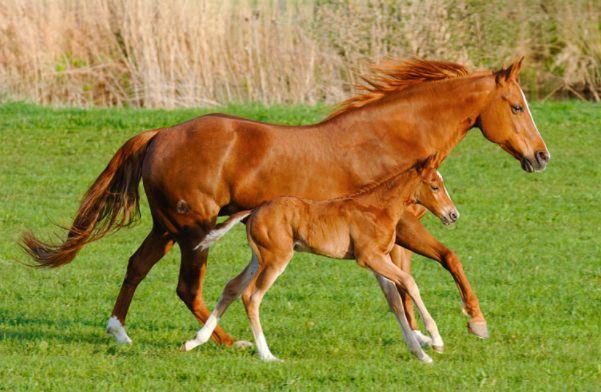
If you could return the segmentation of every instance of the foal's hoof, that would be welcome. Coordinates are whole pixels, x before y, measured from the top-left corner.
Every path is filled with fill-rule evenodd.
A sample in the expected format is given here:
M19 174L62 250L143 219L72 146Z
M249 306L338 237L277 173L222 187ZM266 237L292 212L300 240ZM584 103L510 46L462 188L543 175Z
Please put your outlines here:
M478 337L482 339L487 339L489 338L489 334L486 322L470 322L472 321L468 322L468 331Z
M269 356L261 357L261 360L265 362L272 362L281 363L284 361L272 355Z
M443 353L444 349L444 346L440 345L432 345L433 350L438 353Z
M427 364L431 364L433 361L431 357L424 352L422 350L421 352L415 353L414 354L418 360L422 362Z
M419 343L422 348L428 348L432 346L432 338L429 338L431 337L425 335L418 330L414 330L413 332L415 337Z
M232 346L236 348L240 348L243 349L253 347L253 343L248 341L242 340L237 340L239 341L235 341Z

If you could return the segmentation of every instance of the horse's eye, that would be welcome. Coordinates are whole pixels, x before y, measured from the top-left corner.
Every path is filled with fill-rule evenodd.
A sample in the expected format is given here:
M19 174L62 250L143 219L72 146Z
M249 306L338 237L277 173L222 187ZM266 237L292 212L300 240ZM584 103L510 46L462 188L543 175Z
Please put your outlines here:
M523 112L523 107L517 104L511 106L512 112L515 114Z
M434 185L432 185L431 188L434 192L437 192L439 189L439 187Z

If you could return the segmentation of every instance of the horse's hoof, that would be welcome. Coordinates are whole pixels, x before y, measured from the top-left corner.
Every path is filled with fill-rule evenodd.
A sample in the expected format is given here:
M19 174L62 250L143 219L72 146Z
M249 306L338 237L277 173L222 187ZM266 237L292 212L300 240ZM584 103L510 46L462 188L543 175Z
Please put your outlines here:
M482 339L487 339L489 338L489 334L486 322L470 322L472 321L468 322L468 331L478 337Z
M239 341L235 341L232 346L236 348L240 348L244 349L246 348L253 347L253 343L248 341L242 340L237 340Z
M191 351L191 350L195 348L199 345L196 341L192 340L188 341L187 341L180 347L180 351L185 352Z
M106 329L107 334L109 334L113 336L118 344L123 344L130 345L133 343L131 339L127 334L124 327L120 321L113 315L108 321Z
M444 350L444 346L440 345L433 345L432 347L435 352L439 353L443 353Z

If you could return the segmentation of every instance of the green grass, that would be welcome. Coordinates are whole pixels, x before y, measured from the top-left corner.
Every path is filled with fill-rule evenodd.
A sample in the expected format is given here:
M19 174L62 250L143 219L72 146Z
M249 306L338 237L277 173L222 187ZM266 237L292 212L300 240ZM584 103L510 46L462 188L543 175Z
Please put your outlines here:
M207 112L203 110L160 111L119 109L101 110L51 109L22 104L0 105L0 389L138 390L195 389L355 389L492 390L599 390L601 386L601 253L600 226L601 168L601 107L597 104L570 102L533 104L533 114L553 156L547 172L527 175L517 162L473 130L440 169L462 216L455 228L445 230L431 217L425 222L439 239L457 252L480 299L491 330L491 340L482 341L467 334L458 294L450 275L434 262L416 256L413 270L425 301L437 321L446 344L444 355L433 354L435 363L427 367L412 358L403 343L401 333L373 277L352 262L336 261L299 253L263 301L262 321L273 352L286 361L281 364L262 364L254 351L222 348L210 343L190 353L179 353L179 345L194 334L198 324L175 294L180 252L175 248L153 269L136 293L127 323L134 345L120 348L103 332L130 257L147 232L151 221L145 204L141 224L86 247L72 264L57 270L32 270L12 261L23 258L15 243L21 230L31 228L44 237L55 232L51 223L68 224L82 195L125 139L141 130L173 124ZM217 244L210 257L205 297L211 309L226 281L246 265L249 255L241 226ZM221 110L244 116L283 123L310 123L322 117L327 108L232 106ZM221 324L238 338L252 338L242 307L238 301L229 310Z

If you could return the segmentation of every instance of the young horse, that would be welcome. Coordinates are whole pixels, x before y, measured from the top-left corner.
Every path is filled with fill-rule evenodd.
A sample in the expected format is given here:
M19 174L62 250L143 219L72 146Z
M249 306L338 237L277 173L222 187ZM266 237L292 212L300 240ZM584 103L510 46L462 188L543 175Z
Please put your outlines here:
M441 177L432 166L432 157L425 161L417 163L414 168L398 172L381 183L346 197L318 202L292 197L282 197L276 198L251 211L244 211L233 215L218 228L210 233L197 247L205 249L222 236L238 222L250 215L247 222L247 236L253 255L250 263L243 272L227 284L219 301L204 327L198 331L196 338L185 343L183 349L188 351L208 341L219 320L229 305L245 291L244 303L260 357L267 361L277 360L269 350L259 321L259 307L264 294L285 269L295 251L305 251L337 259L356 259L359 266L366 268L392 282L411 297L418 308L435 348L442 352L443 342L436 325L422 301L418 288L411 275L404 272L393 264L389 255L395 243L395 228L408 205L418 203L426 207L447 225L458 219L458 213L445 188ZM398 319L407 344L411 352L421 361L432 362L431 358L423 352L405 317ZM396 233L402 238L406 233Z
M499 145L522 163L522 168L530 172L544 169L550 156L532 119L518 81L521 61L502 71L471 73L461 65L443 62L412 60L385 67L380 78L370 78L371 85L366 92L353 98L327 120L314 125L297 127L268 124L220 114L207 115L173 127L143 132L127 141L117 152L83 198L65 242L57 244L41 242L29 232L24 234L22 244L31 257L41 266L57 267L71 262L83 246L135 221L139 207L138 184L142 178L153 220L153 227L145 240L129 260L127 271L107 328L122 344L131 342L123 327L135 290L151 269L177 242L181 250L181 263L177 293L200 323L204 323L210 314L202 299L202 286L209 252L194 247L214 228L217 217L256 207L277 196L290 195L315 200L324 200L355 192L372 180L383 177L397 167L407 166L438 151L442 161L472 127L480 128L486 138ZM486 326L475 295L467 285L460 285L461 295L472 321ZM458 260L450 259L447 267L456 281L467 282ZM408 268L407 259L397 246L391 255L395 264ZM218 327L213 336L218 343L231 345L234 341ZM386 295L393 310L400 299L396 293ZM378 279L385 291L390 289L385 280Z

